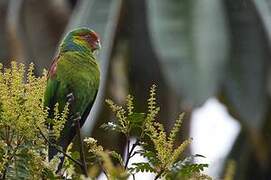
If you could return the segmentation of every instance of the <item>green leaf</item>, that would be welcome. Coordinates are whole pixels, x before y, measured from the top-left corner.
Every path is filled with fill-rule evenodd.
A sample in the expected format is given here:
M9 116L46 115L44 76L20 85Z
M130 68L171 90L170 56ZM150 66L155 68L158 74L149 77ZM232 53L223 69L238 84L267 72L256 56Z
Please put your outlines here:
M225 65L228 59L228 32L226 26L226 20L222 0L210 0L206 1L198 0L148 0L147 3L149 18L148 16L150 33L155 51L163 69L164 76L169 84L182 99L185 105L200 105L208 98L216 94L223 78L225 70Z
M149 163L141 162L139 163L134 163L131 165L135 167L133 167L128 170L132 173L145 172L155 172L155 170Z
M19 153L18 152L14 158L14 163L11 164L7 170L6 177L7 175L7 179L15 180L16 179L27 179L31 178L31 173L28 168L29 168L29 162L32 160L30 155L27 153L27 149L22 149Z
M179 161L173 165L173 166L167 174L166 177L166 179L185 179L191 177L195 174L198 173L200 173L205 170L203 169L208 167L208 164L199 164L191 162L190 162L183 160L184 161Z
M118 160L118 162L122 165L124 165L124 162L122 156L118 153L114 151L110 151L110 155L114 158Z
M151 164L155 166L160 162L157 158L156 153L153 151L144 150L140 150L136 152L138 153L142 156L148 159L148 160Z
M175 179L181 177L189 177L193 175L195 173L201 173L204 169L204 168L208 167L208 164L200 164L194 163L196 157L197 158L206 158L202 155L196 154L187 157L183 160L181 160L173 164L173 165L169 170L169 172L167 176L167 179Z
M43 171L43 176L47 178L45 179L55 180L60 178L58 177L56 177L55 173L51 170L47 168L46 167Z
M188 176L188 177L192 175L194 173L199 173L203 171L205 167L206 169L208 166L208 164L190 164L188 165L184 165L181 169L179 173L182 176Z
M267 79L266 81L268 63L270 59L268 44L262 25L258 17L257 13L252 5L244 6L243 1L239 0L237 1L226 1L226 8L228 15L229 22L232 40L231 49L231 56L227 68L226 79L224 85L225 100L226 104L236 118L242 121L249 127L258 129L262 127L265 114L267 110L267 103L268 97L266 89L267 87Z
M130 134L133 136L140 136L140 135L142 132L142 126L145 119L145 113L134 113L128 116L128 121L131 122L131 128L130 132L131 130Z
M71 157L74 159L79 159L80 157L80 153L77 151L73 151L75 152L71 152Z
M198 154L194 154L196 155L187 156L184 160L177 162L178 163L176 164L181 163L182 165L191 164L195 161L195 158L207 158L205 156Z
M270 1L268 0L256 0L252 1L254 4L257 10L258 15L259 13L259 18L261 19L266 31L266 35L267 35L270 42L271 38L271 28L270 15L271 17Z
M141 127L141 126L145 119L145 113L134 113L128 116L128 121L130 121L132 125L132 129L134 127Z

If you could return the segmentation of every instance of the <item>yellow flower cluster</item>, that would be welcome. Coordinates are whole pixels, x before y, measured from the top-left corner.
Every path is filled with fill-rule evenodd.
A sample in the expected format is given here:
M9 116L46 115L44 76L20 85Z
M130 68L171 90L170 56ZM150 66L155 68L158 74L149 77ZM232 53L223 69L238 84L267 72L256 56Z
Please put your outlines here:
M3 68L3 64L0 64L0 179L2 178L17 177L17 179L25 178L28 179L40 179L44 175L44 171L49 171L54 174L56 163L47 163L47 154L48 147L46 144L46 136L48 139L48 130L47 126L48 122L48 108L44 108L44 96L47 78L45 70L42 76L38 77L34 76L34 64L31 64L27 67L23 64L12 61L10 68ZM65 123L68 115L68 103L60 113L56 104L53 120L51 120L54 127L53 134L57 138Z
M3 68L2 63L0 66L1 68L0 77L0 126L5 137L6 143L9 144L12 142L20 143L24 139L32 139L36 137L36 133L38 133L38 129L36 127L44 128L45 123L44 123L47 116L47 109L43 108L43 99L44 91L46 83L46 77L45 73L40 77L34 77L34 65L30 64L25 78L25 67L23 64L19 64L15 62L11 62L11 68Z
M88 148L88 151L93 153L96 154L101 152L102 150L103 152L103 147L97 144L97 140L91 137L87 137L89 138L85 138L84 141L86 144Z
M128 175L126 169L120 166L114 166L114 165L109 155L109 152L107 151L102 151L97 154L101 157L101 158L103 162L103 168L107 176L107 179L110 180L124 180L128 179Z
M43 166L47 147L40 135L40 131L47 131L46 125L47 113L48 115L47 109L43 107L43 100L46 83L46 74L45 70L41 77L36 77L34 74L34 65L31 63L27 69L24 64L12 62L10 68L3 68L3 64L0 64L0 178L4 178L15 177L19 178L24 177L28 177L32 179L37 179L42 176Z
M59 105L60 104L56 103L54 109L54 116L52 120L52 123L51 123L53 127L53 129L51 129L49 133L50 133L50 136L56 139L58 139L60 135L61 130L63 129L67 118L68 118L69 110L69 103L65 103L67 104L65 105L62 112L59 112Z
M160 169L164 171L171 168L172 165L178 160L185 149L190 145L191 141L191 139L186 140L176 148L174 148L174 142L175 144L177 134L179 131L184 114L180 114L168 136L167 135L163 126L161 123L155 122L155 118L157 115L160 109L157 105L156 100L156 87L157 86L153 85L150 90L150 97L148 100L148 112L147 117L145 121L145 127L146 127L145 131L150 137L150 138L154 145L156 152L157 158L159 159L160 163L158 169Z
M148 100L147 99L148 103L148 112L145 123L149 123L150 124L154 121L160 110L160 107L157 107L156 99L155 95L156 97L156 85L152 85L152 87L150 89L150 96Z
M99 145L98 146L97 140L93 139L95 138L87 137L89 138L85 138L84 141L88 148L88 151L92 153L101 159L102 166L105 173L107 177L107 179L111 180L118 179L127 179L127 173L125 169L121 166L115 166L112 161L110 157L110 152L108 151L104 151L103 147Z
M126 99L127 105L128 115L132 115L133 113L134 106L133 101L134 98L132 97L134 96L128 95Z
M116 114L116 117L119 123L121 132L125 134L129 131L130 127L130 122L127 118L127 113L125 109L121 106L116 105L112 100L108 99L107 98L106 102L114 113ZM132 102L132 98L133 97L129 96L127 98L128 105L129 103L128 110L128 114L132 114L133 106Z

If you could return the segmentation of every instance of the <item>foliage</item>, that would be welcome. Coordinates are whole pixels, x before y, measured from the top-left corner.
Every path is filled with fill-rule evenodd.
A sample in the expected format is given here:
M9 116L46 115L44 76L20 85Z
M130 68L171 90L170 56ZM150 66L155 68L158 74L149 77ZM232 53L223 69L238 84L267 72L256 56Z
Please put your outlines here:
M88 151L94 154L95 158L97 161L101 166L108 179L127 179L128 175L126 170L125 169L121 164L118 166L114 166L110 156L112 156L119 160L119 162L122 162L122 158L121 157L118 153L114 152L104 151L102 146L98 145L96 140L92 138L86 138L84 141L88 147Z
M134 109L133 103L134 98L130 95L127 96L126 101L126 108L115 104L112 100L105 100L115 115L117 120L116 122L108 122L107 124L103 124L102 127L107 130L117 131L124 134L126 137L128 146L127 149L124 168L128 169L128 174L133 175L138 172L151 172L156 174L155 180L164 176L167 179L174 179L180 177L188 179L197 177L197 179L211 179L208 176L201 173L208 164L195 164L191 159L190 161L186 158L182 159L183 153L192 141L192 139L186 140L176 147L175 148L176 138L180 129L182 120L184 115L183 113L179 115L173 127L168 135L167 134L162 124L156 121L160 109L157 105L156 100L156 87L154 84L150 90L150 96L147 102L148 104L148 109L147 113L138 113L133 111ZM147 158L149 162L143 162L133 163L131 167L128 167L129 161L135 154L139 154ZM135 136L137 140L134 144L130 144L130 137ZM143 150L135 151L136 146L142 146Z
M1 69L0 76L0 175L1 179L39 179L49 177L51 178L56 176L55 169L58 163L56 158L48 164L47 157L47 144L41 133L46 137L50 136L46 125L48 109L43 107L43 97L46 84L46 74L45 70L41 77L34 77L34 65L30 64L26 71L25 65L14 62L12 62L10 68L3 68L3 64L0 64ZM52 121L61 126L60 120L64 121L67 115L67 108L63 113L56 112L56 117ZM59 133L59 128L58 128L51 132L57 136Z
M105 100L116 116L116 122L109 122L101 127L105 129L120 132L125 135L128 146L126 150L126 157L122 157L118 152L106 150L98 144L97 140L89 137L84 139L85 146L91 155L88 159L90 159L87 177L77 172L75 166L83 167L83 163L78 160L83 152L71 152L72 143L68 148L67 152L63 152L60 148L56 147L59 153L48 163L48 145L54 146L54 138L58 138L61 130L68 116L69 110L69 104L67 104L62 112L59 111L58 104L55 105L53 119L48 118L48 108L43 106L43 101L44 91L46 84L46 72L40 77L34 77L34 65L30 64L27 70L23 64L12 62L10 68L1 68L0 77L0 173L1 179L60 179L64 178L81 179L96 178L99 174L100 168L109 180L121 179L127 179L130 175L135 178L135 174L139 172L150 172L156 174L155 180L162 177L169 179L174 179L178 178L191 179L208 179L210 178L202 173L203 169L209 165L205 164L195 164L191 157L184 158L183 153L192 140L190 139L186 140L179 145L175 147L177 136L181 126L183 114L179 115L174 125L169 134L165 132L163 125L156 121L160 109L157 105L156 100L156 85L151 86L147 113L139 113L134 111L134 98L129 94L126 99L126 107L119 106L110 100ZM139 162L129 165L129 162L136 153L148 158L148 162ZM62 156L67 157L60 172L56 173L60 160ZM136 137L136 143L130 143L131 137ZM137 145L144 148L140 150L136 150ZM47 128L48 124L53 125L54 128Z

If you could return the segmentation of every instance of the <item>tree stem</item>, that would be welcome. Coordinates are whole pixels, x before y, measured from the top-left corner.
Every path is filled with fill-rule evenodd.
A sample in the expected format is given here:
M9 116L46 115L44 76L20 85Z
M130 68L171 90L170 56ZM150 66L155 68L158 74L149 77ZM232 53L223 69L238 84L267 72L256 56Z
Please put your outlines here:
M132 157L134 156L133 152L135 148L139 143L139 142L138 138L135 143L132 145L131 150L130 147L130 141L128 138L127 143L128 143L127 148L127 156L125 165L125 169L127 169L127 168L129 161L131 158Z

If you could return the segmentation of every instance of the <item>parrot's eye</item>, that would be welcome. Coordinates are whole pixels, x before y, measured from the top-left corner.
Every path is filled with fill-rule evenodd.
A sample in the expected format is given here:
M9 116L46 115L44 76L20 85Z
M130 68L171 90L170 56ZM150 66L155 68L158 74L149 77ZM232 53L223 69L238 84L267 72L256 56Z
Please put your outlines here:
M92 37L88 34L84 36L87 38L91 38Z
M97 33L93 33L92 31L92 33L84 35L84 38L89 39L87 40L95 42L99 41L99 39L97 35L95 34Z

